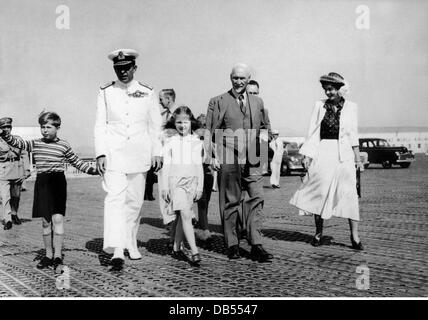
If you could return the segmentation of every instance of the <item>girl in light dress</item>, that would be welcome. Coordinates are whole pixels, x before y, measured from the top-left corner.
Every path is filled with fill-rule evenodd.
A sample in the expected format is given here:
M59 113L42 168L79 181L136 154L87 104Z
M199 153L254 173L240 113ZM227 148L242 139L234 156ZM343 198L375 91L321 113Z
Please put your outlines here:
M176 130L177 133L168 139L164 146L163 152L164 160L163 175L162 173L163 184L162 196L164 200L172 205L172 212L175 216L176 222L175 238L172 253L173 257L179 259L187 260L187 255L182 251L184 237L190 246L191 254L190 262L195 265L199 265L201 260L196 243L192 219L193 215L192 210L193 203L201 198L204 184L203 161L204 152L203 143L195 133L198 128L198 124L191 111L187 106L180 106L174 112L172 116L165 126L165 129Z

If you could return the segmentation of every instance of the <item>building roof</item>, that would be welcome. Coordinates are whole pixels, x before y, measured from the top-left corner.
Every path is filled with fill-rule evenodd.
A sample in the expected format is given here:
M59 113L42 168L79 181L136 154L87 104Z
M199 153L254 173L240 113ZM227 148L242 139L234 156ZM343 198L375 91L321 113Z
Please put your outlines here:
M412 127L409 126L405 127L359 127L359 133L394 133L413 132L428 132L428 127Z

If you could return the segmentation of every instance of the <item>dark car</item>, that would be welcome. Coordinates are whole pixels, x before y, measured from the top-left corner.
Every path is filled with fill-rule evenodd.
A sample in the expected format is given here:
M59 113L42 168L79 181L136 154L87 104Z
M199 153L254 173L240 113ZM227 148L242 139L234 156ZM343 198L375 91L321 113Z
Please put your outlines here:
M384 139L376 138L360 138L359 143L360 151L368 153L368 163L364 164L366 169L370 164L381 164L385 168L391 168L392 165L399 165L403 168L408 168L414 159L414 155L412 151L403 146L396 147L390 146L388 142Z
M284 147L284 152L282 157L281 170L281 176L290 175L294 171L301 171L299 172L305 171L302 162L303 156L299 152L299 145L294 142L283 141ZM274 151L269 147L269 174L271 173L270 164L273 157Z
M304 156L299 153L299 145L294 142L284 142L284 150L281 167L281 175L289 175L295 171L301 172L305 171L302 161Z

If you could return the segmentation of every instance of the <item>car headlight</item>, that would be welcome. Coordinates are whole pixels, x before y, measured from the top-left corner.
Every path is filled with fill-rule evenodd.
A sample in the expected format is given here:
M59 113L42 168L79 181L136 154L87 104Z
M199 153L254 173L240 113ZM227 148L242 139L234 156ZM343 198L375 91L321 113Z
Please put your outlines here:
M296 160L296 158L292 156L291 155L290 160L291 162L295 162Z
M400 152L396 151L395 154L398 156L400 156Z

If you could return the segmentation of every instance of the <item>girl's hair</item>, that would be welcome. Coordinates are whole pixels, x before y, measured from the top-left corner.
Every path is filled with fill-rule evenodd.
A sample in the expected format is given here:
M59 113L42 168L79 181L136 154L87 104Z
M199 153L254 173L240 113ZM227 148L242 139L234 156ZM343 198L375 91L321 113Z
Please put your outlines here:
M175 122L178 115L183 114L187 115L189 118L191 122L191 131L192 133L201 127L199 123L195 118L191 110L188 106L183 105L181 106L180 106L175 110L170 118L167 122L164 127L164 129L172 129L176 130Z
M42 112L39 116L39 117L38 121L40 125L43 125L49 122L50 121L55 127L59 127L61 124L61 120L60 116L56 113L52 112Z

